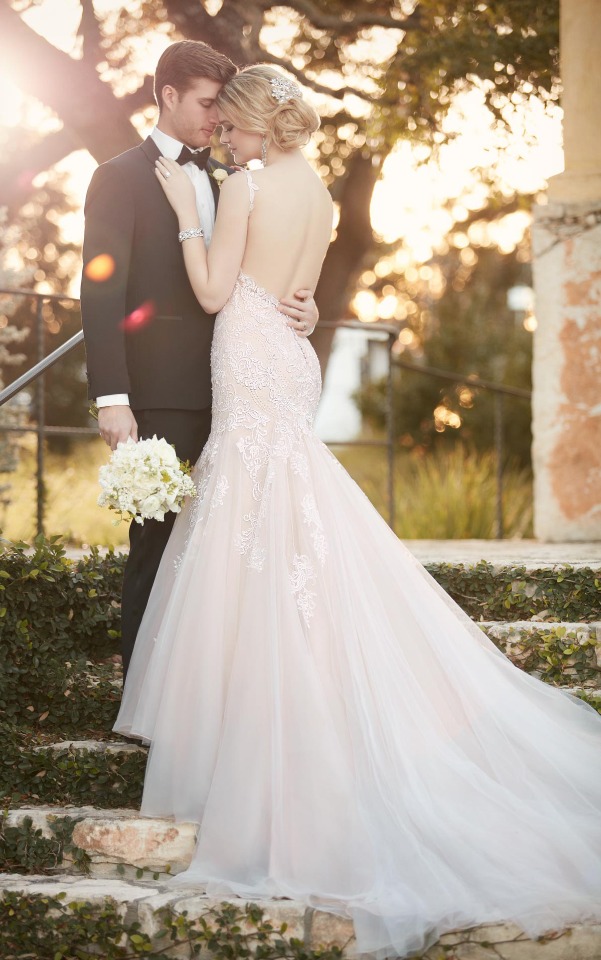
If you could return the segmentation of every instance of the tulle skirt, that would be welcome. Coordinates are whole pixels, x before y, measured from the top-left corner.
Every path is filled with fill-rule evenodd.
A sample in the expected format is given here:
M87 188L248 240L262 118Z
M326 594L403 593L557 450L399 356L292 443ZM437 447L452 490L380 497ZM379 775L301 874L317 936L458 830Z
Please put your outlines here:
M485 922L514 921L531 937L584 920L601 920L601 720L589 705L516 669L444 592L399 541L324 445L307 430L291 456L271 456L262 465L265 481L249 506L249 474L235 429L213 438L210 468L199 462L202 501L188 505L175 524L142 624L115 729L151 743L141 812L199 823L199 839L191 866L172 882L205 885L208 894L246 898L286 897L353 919L359 953L405 956L424 950L447 930Z

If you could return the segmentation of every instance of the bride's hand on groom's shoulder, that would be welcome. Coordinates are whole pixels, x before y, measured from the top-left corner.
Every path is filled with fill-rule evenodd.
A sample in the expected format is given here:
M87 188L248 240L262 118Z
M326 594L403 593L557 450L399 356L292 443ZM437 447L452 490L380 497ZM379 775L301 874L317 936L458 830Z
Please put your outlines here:
M309 337L313 332L319 319L319 313L311 290L303 289L297 291L292 298L283 298L279 303L279 310L288 317L288 325L301 337Z
M188 213L196 213L196 200L194 187L190 179L183 169L176 161L161 157L155 162L155 174L169 202L178 216L184 216Z

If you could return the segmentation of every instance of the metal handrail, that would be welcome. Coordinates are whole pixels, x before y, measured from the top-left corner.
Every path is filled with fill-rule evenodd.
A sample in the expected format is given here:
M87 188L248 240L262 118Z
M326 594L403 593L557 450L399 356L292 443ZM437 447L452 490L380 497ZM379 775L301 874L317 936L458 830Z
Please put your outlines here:
M499 394L518 397L531 400L532 392L526 389L497 383L469 374L465 375L452 373L432 366L411 363L396 358L395 362L399 367L453 382L486 389Z
M27 383L36 382L35 394L36 428L18 428L20 432L35 432L37 436L36 467L36 525L38 534L44 531L44 439L47 431L45 416L44 370L59 358L52 359L57 350L46 359L44 355L44 338L43 307L45 302L78 302L77 298L59 294L40 293L39 291L23 290L11 288L0 288L0 294L32 298L35 302L36 330L36 344L37 362L35 375L25 379ZM51 361L40 369L45 359ZM12 396L18 391L15 386ZM12 390L13 384L6 389ZM18 389L23 389L24 383ZM6 397L3 402L10 398Z
M504 424L504 397L508 396L531 400L532 395L531 391L525 389L497 383L471 375L459 375L434 367L413 364L409 362L397 359L396 364L404 369L422 374L431 376L458 384L486 389L492 392L494 400L493 417L493 429L495 453L496 479L495 487L496 491L495 513L496 529L495 535L496 539L504 539L503 476L504 446L503 428Z
M28 371L23 374L7 387L0 392L0 406L12 398L23 389L28 386L63 357L68 354L83 341L84 337L83 331L80 331L42 360L37 363Z
M45 301L79 302L78 298L52 294L42 294L36 291L0 288L0 294L34 298L36 302L38 361L33 367L0 392L0 407L29 385L36 382L37 427L23 427L0 424L0 432L37 433L37 460L36 465L37 487L37 532L42 534L44 527L44 488L43 484L44 464L44 438L46 434L67 436L80 435L95 435L97 430L89 428L50 427L45 424L45 409L43 387L43 374L52 366L83 342L84 334L80 331L46 357L43 356L43 327L42 308ZM386 334L388 342L388 391L386 440L358 440L341 442L333 441L328 445L361 446L383 446L387 447L388 480L387 484L389 523L394 530L395 499L394 494L394 433L392 395L393 384L392 347L398 335L398 329L389 323L373 323L368 326L358 321L347 320L343 321L324 321L319 325L323 328L333 328L342 327L366 332L370 330Z
M397 326L379 321L368 323L356 320L320 321L320 329L352 329L367 333L371 331L385 334L387 338L388 356L386 425L386 440L326 441L328 446L378 446L387 448L388 481L387 486L389 524L394 530L395 508L394 485L394 460L395 456L393 396L394 365L406 370L459 384L490 390L494 395L494 434L496 457L496 537L502 540L504 523L503 512L503 426L504 422L503 403L504 395L530 400L532 391L483 379L470 374L464 375L425 365L417 364L397 358L392 361L392 348L398 336ZM29 370L0 392L0 407L26 387L36 382L37 427L22 427L0 424L0 432L35 432L38 438L37 451L37 531L43 533L43 474L44 464L43 441L46 434L67 436L78 435L94 435L98 432L92 428L54 427L46 425L43 386L43 373L83 342L84 334L81 330L45 358L43 354L43 327L42 308L45 301L78 303L80 299L57 294L45 294L34 291L0 287L0 294L34 298L36 303L38 362Z

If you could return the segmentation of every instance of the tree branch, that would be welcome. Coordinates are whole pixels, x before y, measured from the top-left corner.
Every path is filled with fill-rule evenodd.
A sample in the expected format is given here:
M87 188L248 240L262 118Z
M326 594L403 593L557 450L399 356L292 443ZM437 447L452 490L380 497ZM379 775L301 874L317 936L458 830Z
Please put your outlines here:
M64 127L45 136L35 143L19 151L18 162L10 158L0 166L0 206L5 206L11 211L19 209L27 200L34 190L32 182L35 177L56 164L73 152L82 148L82 142L69 128ZM147 76L140 87L120 100L129 115L154 103L152 77Z
M122 103L126 106L127 111L130 115L151 105L155 104L154 95L154 79L152 75L147 75L140 86L133 92L120 99Z
M103 39L98 18L94 9L93 0L80 0L82 12L78 33L82 37L83 43L83 60L96 66L104 57L102 49L102 41Z
M80 140L79 146L87 148L99 163L139 142L139 136L130 121L126 101L123 105L114 95L110 86L101 81L93 65L83 60L76 60L59 50L29 27L11 7L8 0L0 0L0 57L13 73L20 88L54 110L71 133Z
M219 17L219 13L214 17L208 14L200 0L162 0L169 19L173 24L188 39L201 40L208 42L207 38L212 32L212 23Z
M420 28L421 18L418 7L410 16L403 19L396 18L366 11L351 14L350 10L342 16L327 14L322 10L311 0L286 0L282 3L275 1L265 4L265 8L279 6L285 6L295 10L311 22L313 26L319 29L341 35L360 31L363 27L379 26L407 31Z
M169 19L177 28L183 36L189 39L204 41L227 56L240 67L250 62L247 48L247 39L244 34L244 28L247 24L249 14L245 8L247 0L224 0L219 12L213 16L209 15L199 0L162 0Z
M33 191L32 182L36 175L45 171L74 151L81 148L81 142L68 130L64 128L48 135L28 148L20 151L15 159L11 158L0 167L0 206L5 206L11 211L18 209L29 197Z
M316 92L338 99L343 99L346 94L352 94L369 103L377 102L377 98L371 96L365 92L353 87L346 86L339 89L332 89L307 76L303 71L295 67L287 60L282 59L262 49L260 55L263 61L273 64L280 67L298 78L303 85L308 87Z

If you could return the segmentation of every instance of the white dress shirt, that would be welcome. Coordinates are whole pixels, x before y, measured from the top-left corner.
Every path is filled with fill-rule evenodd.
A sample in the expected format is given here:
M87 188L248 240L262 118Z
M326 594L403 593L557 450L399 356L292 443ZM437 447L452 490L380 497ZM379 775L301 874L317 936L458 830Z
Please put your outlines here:
M215 219L215 205L213 193L207 172L199 169L191 160L182 167L195 187L197 209L204 236L205 243L208 247L212 235ZM163 156L170 159L177 159L184 145L154 126L150 134ZM118 394L114 395L104 395L96 399L97 408L113 405L129 405L129 396L125 394Z

